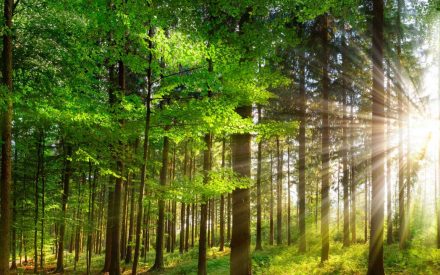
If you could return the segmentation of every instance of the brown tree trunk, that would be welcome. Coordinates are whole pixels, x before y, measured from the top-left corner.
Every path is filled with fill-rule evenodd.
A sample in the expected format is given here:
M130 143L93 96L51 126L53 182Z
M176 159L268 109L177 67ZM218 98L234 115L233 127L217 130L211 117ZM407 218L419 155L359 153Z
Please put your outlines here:
M272 245L274 244L274 229L273 210L274 205L273 186L273 156L271 152L270 161L270 186L270 193L269 220L269 228L270 226L269 235L269 244Z
M129 195L128 188L128 180L123 180L123 195L122 214L121 227L120 248L120 257L121 259L125 259L126 253L126 248L127 232L126 228L127 228L128 199Z
M208 215L207 202L205 198L202 198L201 206L200 211L201 218L200 219L199 247L198 262L198 274L203 275L207 274L206 256L207 246L207 223ZM204 176L204 184L208 184L209 180L209 173L211 169L211 161L212 143L212 139L211 134L206 134L204 138L205 143L204 156L203 168Z
M220 238L219 251L224 251L225 236L225 230L224 209L224 196L222 193L220 200ZM225 159L226 147L226 143L225 138L223 138L222 143L222 161L221 165L224 170L226 166ZM257 247L258 245L258 225L257 227ZM261 245L261 231L260 233L260 247ZM261 205L260 207L260 217L261 215ZM261 223L260 225L260 230L261 228Z
M287 175L287 197L288 201L287 208L287 239L288 245L291 245L291 192L290 173L290 147L288 143L287 146L287 154L288 158L287 163L287 170L288 168Z
M305 177L306 163L306 110L307 107L306 102L306 92L305 61L301 62L300 79L300 100L299 104L300 120L299 131L298 168L298 197L299 227L299 252L303 254L306 250L306 223L305 219L306 215L306 181Z
M134 196L135 194L134 190L135 192L134 184L131 179L133 177L134 179L134 174L132 177L130 172L129 171L128 185L130 189L130 212L128 238L128 242L127 246L126 253L125 263L128 264L131 262L132 258L132 247L134 228L134 222L135 202Z
M351 113L351 120L350 135L351 143L350 148L351 148L350 152L351 156L350 158L351 164L350 190L351 196L351 220L350 218L351 226L351 238L352 236L351 242L356 243L357 242L356 227L356 191L357 193L356 186L356 161L354 155L355 146L354 143L355 138L354 133L355 126L354 123L354 113L353 109L354 105L353 99L354 99L352 96Z
M386 145L386 168L387 202L387 244L393 244L393 231L392 208L392 185L391 180L392 158L391 154L392 150L392 146L390 141L392 134L391 123L392 119L392 112L391 107L392 103L391 90L390 62L387 58L387 73L386 108L387 112L386 114L387 118Z
M42 195L41 200L41 211L42 215L41 219L40 246L40 266L41 270L44 270L44 250L43 252L44 244L44 232L45 222L44 224L45 218L45 189L46 185L45 180L45 175L44 148L45 140L44 136L44 132L42 129L41 131L39 143L40 143L40 147L41 173L41 181L42 185L41 192Z
M151 26L148 32L149 40L148 44L149 52L148 58L147 81L147 94L144 103L146 107L145 120L144 138L142 163L141 164L141 177L140 181L138 197L136 230L135 233L135 248L132 269L132 274L137 274L137 267L139 259L140 246L141 234L141 228L143 216L143 199L145 186L146 174L146 166L148 158L149 150L149 132L150 128L151 106L152 84L153 86L152 75L152 61L153 57L152 53L153 43L151 38L154 36L154 32Z
M398 152L399 162L399 166L398 170L399 174L399 247L403 250L406 246L406 227L405 200L404 173L403 143L403 101L403 92L400 75L397 74L396 90L398 98L398 103L399 139L399 148ZM398 41L396 46L397 58L397 63L398 71L400 71L401 44L402 35L401 26L401 21L400 17L402 8L402 0L397 0L398 9L397 14L397 22L396 22L398 29L397 37Z
M371 160L372 172L372 200L370 245L368 267L368 274L372 274L379 275L384 274L383 257L383 238L384 216L384 191L385 186L384 179L385 175L384 173L385 131L384 122L385 115L384 106L384 80L383 57L383 48L384 40L383 36L384 18L384 5L383 0L373 0L373 22L372 45L373 77L372 98L373 102L372 111L372 156Z
M158 200L158 214L156 236L156 245L155 260L154 264L149 271L159 271L164 269L164 261L163 257L164 253L164 243L165 209L165 200L162 198L163 194L159 194L160 196ZM163 139L162 162L162 167L160 173L160 184L163 189L167 186L168 161L169 157L168 155L169 151L169 138L165 135Z
M277 208L276 206L277 211L277 215L276 219L277 225L277 236L276 241L277 245L281 245L282 243L282 190L283 168L283 150L280 145L280 141L278 136L276 140L277 148Z
M347 113L347 96L346 91L344 86L343 112L343 135L342 154L343 176L342 180L343 190L343 246L346 247L350 246L350 238L349 234L350 226L350 217L349 194L349 177L348 156L348 125L347 120L348 122Z
M230 274L234 275L235 274L240 275L251 274L250 241L250 188L236 188L232 194L232 212L233 218L230 263ZM243 134L234 134L232 137L232 160L233 170L239 177L250 178L251 172L251 136L248 132ZM236 108L237 113L243 118L252 118L252 107L250 106Z
M2 83L7 87L6 98L6 110L2 113L1 132L1 144L2 149L1 156L1 171L0 192L1 196L0 205L0 212L1 216L0 223L0 274L9 274L10 222L10 194L12 174L11 153L12 129L13 103L12 104L13 88L13 68L12 64L13 50L12 41L13 37L12 26L14 0L4 0L4 24L2 60Z
M436 170L437 172L435 187L436 187L435 191L435 208L436 212L437 228L437 248L440 249L440 214L438 200L438 194L437 187L439 186L440 182L440 139L438 140L439 144L438 151L439 149L438 156L438 166ZM440 38L439 36L438 59L438 73L440 76ZM439 99L440 97L440 81L438 84L438 93ZM439 107L439 118L440 116L440 100L439 101L438 105ZM439 132L440 130L440 119L438 122ZM440 29L440 24L439 26L439 31Z
M12 238L11 242L12 256L12 261L10 269L12 270L16 270L17 269L16 258L17 236L17 203L18 190L17 181L17 176L15 171L13 178L13 196L12 221L13 225L12 230ZM14 149L14 167L17 167L18 163L17 151L17 146L15 146ZM20 248L20 265L21 263L21 246Z
M35 177L35 184L34 188L35 194L35 199L34 226L34 273L38 273L38 253L37 240L38 242L37 236L38 230L39 208L39 184L41 168L41 150L42 150L40 142L37 142L37 169Z
M329 197L330 179L330 139L329 116L329 86L328 63L329 56L328 49L328 27L329 29L328 15L326 14L321 17L322 22L321 26L323 54L322 61L322 99L321 103L322 127L322 154L321 159L322 163L321 178L321 235L322 241L321 262L327 261L329 254L329 219L330 201Z
M109 273L112 275L120 275L120 264L121 234L121 215L123 188L124 162L123 161L122 156L118 155L113 157L116 161L116 170L119 176L115 179L115 186L113 198L112 229L112 234L111 257ZM118 61L118 82L121 93L121 97L125 95L125 90L126 86L125 81L125 67L122 61ZM125 146L119 141L118 147L123 151ZM123 127L124 122L120 120L120 127ZM111 103L115 104L117 102L111 102Z
M111 256L112 248L111 250L112 243L112 239L113 223L112 219L114 195L113 184L113 177L109 176L108 188L107 209L107 215L105 241L105 255L104 266L102 271L103 273L108 272L109 272L110 268Z

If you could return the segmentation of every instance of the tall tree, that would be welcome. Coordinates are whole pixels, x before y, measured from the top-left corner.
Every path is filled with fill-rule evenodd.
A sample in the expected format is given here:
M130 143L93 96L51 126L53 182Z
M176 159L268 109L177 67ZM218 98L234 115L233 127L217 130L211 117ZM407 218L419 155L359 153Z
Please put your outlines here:
M10 194L12 174L11 146L12 142L12 127L13 105L13 67L12 63L13 51L13 45L12 41L13 37L12 25L14 0L4 0L4 27L3 40L2 63L2 83L5 87L6 91L6 109L2 110L1 133L1 142L2 146L1 159L1 172L0 191L1 197L0 212L1 216L0 225L0 274L9 274L10 225L11 221L10 214L11 210L10 203Z
M322 46L322 76L321 83L322 87L321 106L322 132L322 145L321 160L322 164L321 171L321 237L322 241L321 258L321 262L327 261L329 256L329 225L330 203L329 193L330 185L330 138L329 115L329 87L330 81L328 73L329 45L328 31L329 25L329 17L327 13L320 17Z
M306 213L306 180L305 176L306 170L306 110L307 106L306 99L306 73L305 58L301 61L300 76L300 83L299 90L300 94L299 103L300 108L299 113L300 117L299 132L298 142L299 140L298 159L298 201L299 223L299 251L303 253L306 251L306 219L305 221Z
M385 107L383 54L384 42L383 32L384 26L384 5L383 0L373 0L372 37L372 60L373 66L372 73L373 77L372 96L373 105L372 108L372 154L371 158L372 172L372 191L371 228L369 250L368 273L377 275L384 274L383 249L384 211L384 200L385 176L384 172L385 150L385 114L384 105Z
M281 245L282 243L282 191L283 169L283 149L281 148L280 141L279 137L276 138L277 154L277 183L276 187L277 191L277 219L276 217L277 225L277 236L276 241L277 245Z
M201 203L200 214L200 221L199 244L198 267L198 274L203 275L207 274L206 250L207 248L207 228L208 212L207 205L209 201L205 200ZM211 158L212 142L212 138L211 134L206 134L204 140L205 144L205 148L203 156L203 172L204 170L203 178L204 184L207 184L209 181L209 173L211 169Z

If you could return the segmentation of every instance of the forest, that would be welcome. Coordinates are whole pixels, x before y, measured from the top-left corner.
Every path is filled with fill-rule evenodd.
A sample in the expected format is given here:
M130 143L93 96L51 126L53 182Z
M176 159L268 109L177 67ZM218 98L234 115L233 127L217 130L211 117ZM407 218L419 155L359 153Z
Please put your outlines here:
M1 24L0 131L1 135L0 220L0 274L232 274L440 274L440 0L46 0L2 0Z

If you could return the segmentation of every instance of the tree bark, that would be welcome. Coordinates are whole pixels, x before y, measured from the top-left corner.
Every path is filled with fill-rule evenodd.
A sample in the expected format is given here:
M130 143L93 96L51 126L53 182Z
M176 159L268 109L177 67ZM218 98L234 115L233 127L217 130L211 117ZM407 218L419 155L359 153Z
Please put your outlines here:
M384 40L383 36L384 18L384 5L383 0L373 0L373 18L372 47L373 77L372 98L373 102L372 113L372 155L371 159L372 173L372 198L371 225L368 270L368 274L372 274L379 275L384 274L383 257L383 238L384 216L384 189L385 185L384 181L385 177L384 170L385 136L384 117L385 119L384 102L384 80L383 57L383 48Z
M269 223L269 244L272 245L274 244L274 229L273 210L274 205L273 186L273 156L271 152L270 161L270 196Z
M321 17L322 22L321 25L322 45L323 49L322 68L322 98L321 105L322 127L322 154L321 159L322 163L321 178L321 235L322 241L321 258L321 262L327 261L329 254L329 219L330 201L329 197L330 179L330 140L329 117L329 86L328 63L329 56L328 49L328 27L329 29L328 15L326 14Z
M146 107L144 136L143 153L141 168L141 176L138 196L138 206L136 227L135 238L135 248L132 269L132 274L136 274L139 257L140 248L141 232L141 227L143 215L143 198L145 190L146 172L146 167L148 159L149 151L149 133L150 129L151 107L152 85L153 85L152 76L152 63L153 57L152 53L153 45L152 38L154 35L154 31L152 27L150 27L148 33L149 38L148 47L150 51L148 57L147 82L147 94L144 103Z
M278 136L276 140L277 150L277 215L276 219L277 225L277 236L276 241L277 245L281 245L282 243L282 190L283 168L283 150L280 145L280 141Z
M306 215L306 181L305 177L306 163L306 110L307 107L306 102L306 82L305 69L306 71L305 61L301 62L300 77L300 97L299 110L300 116L299 135L298 164L298 193L299 231L299 252L303 254L306 250L306 223L305 219Z
M207 274L206 256L207 246L207 224L208 214L207 203L206 198L202 198L200 212L201 216L200 221L199 246L198 263L198 274L203 275ZM209 183L209 173L211 169L211 161L212 145L212 141L211 134L206 134L204 138L205 146L204 153L204 157L203 168L204 176L203 180L205 185Z
M232 194L232 212L233 218L230 263L230 274L233 275L235 274L240 275L251 274L250 241L250 188L236 188ZM233 170L239 177L250 178L251 172L251 136L248 132L243 134L234 134L232 137L232 160ZM243 118L252 118L252 106L238 107L236 112Z
M224 209L224 205L225 203L224 194L222 194L220 200L220 238L219 251L224 251L225 236L225 230ZM225 160L226 147L226 143L225 138L223 138L222 143L222 161L221 165L222 169L225 169L226 165ZM257 247L258 245L258 229L257 231ZM260 247L261 245L261 231L260 233ZM260 207L260 216L261 214L261 205ZM261 228L261 223L260 225L260 230Z
M134 175L132 176L130 171L128 177L127 183L128 181L128 186L130 189L130 212L128 238L128 242L127 246L126 253L125 263L128 264L131 262L132 258L132 247L134 228L134 222L135 202L134 196L135 194L134 190L135 192L134 184L131 179L134 178Z
M1 144L2 149L1 156L1 165L0 192L1 196L0 205L0 212L1 216L0 223L0 274L9 274L9 259L10 237L10 195L12 175L11 153L13 105L12 97L13 95L13 67L12 63L13 51L12 39L13 39L12 23L14 0L4 0L4 21L2 61L2 83L7 87L6 109L1 116L2 117L1 128Z
M110 275L120 275L120 269L121 229L121 207L123 190L123 186L124 164L122 157L124 149L124 145L121 140L118 143L118 147L121 151L118 155L113 157L116 161L116 170L118 174L115 181L115 186L113 198L113 208L112 219L113 223L112 228L112 235L111 256L110 267L109 271ZM122 98L125 94L126 85L125 74L125 66L123 62L119 60L118 65L118 82L121 93ZM121 129L124 124L123 119L119 122ZM114 102L110 102L111 104ZM112 153L115 154L116 152Z
M291 245L291 192L290 173L290 148L289 144L287 144L287 154L288 158L287 163L287 170L288 168L287 175L287 191L288 189L287 196L288 201L287 210L287 239L288 245Z
M392 102L391 93L391 88L390 63L387 59L387 88L386 92L387 100L386 98L387 121L386 142L387 140L386 157L386 170L387 198L387 244L393 244L393 231L392 208L392 185L391 178L392 160L391 153L392 149L390 140L392 135L391 123L392 119L392 113L391 106Z
M156 236L156 245L155 260L154 264L149 271L159 271L164 269L164 261L163 257L164 251L164 229L165 223L164 225L165 219L165 200L162 198L163 194L160 194L158 201L158 214ZM160 173L160 184L163 189L167 186L167 178L169 159L168 152L169 154L169 138L165 135L163 139L162 162L162 167Z
M343 246L346 247L350 246L350 238L349 234L350 226L350 217L349 194L349 177L348 156L348 133L347 102L347 96L346 91L344 86L343 112L343 143L342 154L343 176L342 180L343 190Z

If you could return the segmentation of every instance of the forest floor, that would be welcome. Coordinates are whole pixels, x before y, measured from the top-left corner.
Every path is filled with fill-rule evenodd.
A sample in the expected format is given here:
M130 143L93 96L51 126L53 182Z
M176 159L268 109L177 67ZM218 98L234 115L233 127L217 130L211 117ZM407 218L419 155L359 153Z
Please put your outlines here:
M365 274L367 269L368 253L368 245L361 243L352 245L348 248L343 248L340 242L331 243L330 258L325 264L320 264L320 256L319 243L309 244L309 251L302 255L298 253L296 245L288 246L265 246L263 251L252 252L253 274ZM384 254L386 274L440 274L440 250L422 245L414 245L405 251L400 251L397 244L385 246ZM197 268L197 249L193 249L181 256L178 251L165 254L165 260L166 270L154 274L196 274ZM208 250L208 274L229 274L229 248L220 253L216 247ZM84 254L77 265L77 272L73 271L73 255L66 255L66 274L85 274ZM138 274L146 274L154 259L154 251L148 254L146 262L141 261ZM103 256L96 255L93 259L93 274L98 274L103 265ZM31 273L34 268L30 265L24 268L20 266L16 274ZM48 257L47 270L43 273L50 273L53 266L52 258ZM131 267L121 264L125 274L131 274Z

